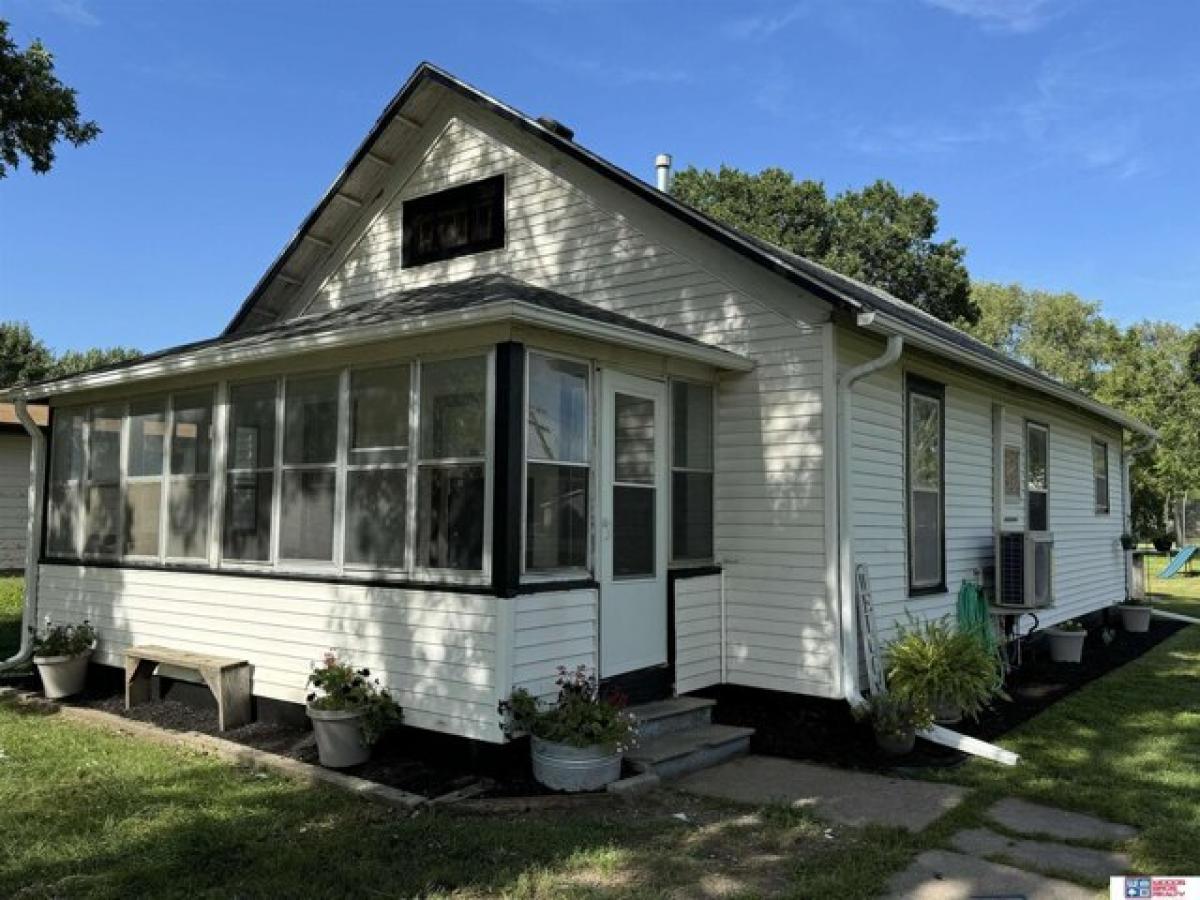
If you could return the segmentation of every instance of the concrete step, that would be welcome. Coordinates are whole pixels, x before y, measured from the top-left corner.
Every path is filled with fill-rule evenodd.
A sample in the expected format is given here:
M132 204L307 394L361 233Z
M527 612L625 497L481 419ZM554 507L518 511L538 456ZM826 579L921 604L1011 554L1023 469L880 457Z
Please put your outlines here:
M699 771L748 753L754 729L722 725L706 724L693 728L665 733L648 739L640 737L638 746L626 753L626 759L637 772L651 772L663 779L675 778Z
M704 726L711 722L712 709L716 704L716 700L685 696L673 698L629 707L628 712L634 716L638 723L638 730L641 740L646 741L670 733L683 731Z

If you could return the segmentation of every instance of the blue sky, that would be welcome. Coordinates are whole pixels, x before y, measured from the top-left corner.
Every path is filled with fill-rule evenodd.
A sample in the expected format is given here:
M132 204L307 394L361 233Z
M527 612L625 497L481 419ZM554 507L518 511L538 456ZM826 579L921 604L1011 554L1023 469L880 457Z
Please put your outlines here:
M1151 316L1190 325L1200 317L1200 7L1186 0L1140 3L1094 0L844 0L723 4L527 0L509 3L221 2L106 0L0 0L18 44L40 36L57 55L61 76L79 90L82 109L105 129L93 146L62 149L56 169L44 178L23 170L0 182L0 319L24 319L56 349L120 343L150 349L218 333L363 136L380 110L418 62L427 58L529 113L551 115L575 127L578 140L624 167L651 179L655 153L672 152L678 165L782 166L837 190L883 177L940 200L942 232L965 243L972 276L1080 293L1124 322Z

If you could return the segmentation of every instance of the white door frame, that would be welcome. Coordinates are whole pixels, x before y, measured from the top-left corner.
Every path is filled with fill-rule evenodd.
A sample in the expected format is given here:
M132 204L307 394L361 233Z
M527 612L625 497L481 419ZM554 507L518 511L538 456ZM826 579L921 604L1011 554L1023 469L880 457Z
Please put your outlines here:
M600 465L598 567L600 586L599 668L602 679L668 662L668 586L667 582L669 527L668 509L669 417L667 382L606 369L600 373L600 414L597 435ZM646 576L618 576L614 571L614 490L619 485L631 490L654 490L654 525L653 574ZM654 443L652 482L616 483L616 394L649 400L653 403Z

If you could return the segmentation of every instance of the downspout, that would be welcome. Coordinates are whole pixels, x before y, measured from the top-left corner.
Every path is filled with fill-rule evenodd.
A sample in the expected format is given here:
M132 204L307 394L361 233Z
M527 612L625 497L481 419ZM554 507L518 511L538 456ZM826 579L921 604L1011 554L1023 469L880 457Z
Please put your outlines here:
M30 484L28 491L28 504L29 508L24 589L24 603L20 645L16 654L0 663L0 671L6 671L25 665L33 655L33 630L36 626L38 586L38 565L41 555L45 453L46 442L44 434L28 413L26 400L14 399L14 408L18 419L31 438Z
M1132 535L1133 530L1131 488L1131 465L1134 457L1150 452L1158 443L1158 435L1147 435L1140 441L1122 454L1122 496L1124 520L1123 532ZM1132 551L1125 551L1125 594L1127 600L1131 597L1132 589Z
M857 608L854 594L852 529L850 507L853 470L850 460L851 425L853 408L852 387L863 378L894 365L902 354L904 339L900 334L892 333L887 335L887 345L881 356L841 373L838 379L837 469L840 622L841 626L842 696L854 707L864 702L859 683ZM918 733L926 740L1008 765L1017 765L1018 755L992 744L935 725ZM875 313L860 313L857 318L858 327L866 328L875 323Z
M883 355L845 371L837 379L838 417L837 421L838 525L839 560L839 600L841 631L842 695L854 707L864 701L859 685L859 667L857 613L854 592L852 534L850 503L853 471L851 462L852 387L863 378L894 365L899 360L905 340L899 334L889 334ZM857 319L858 327L867 327L874 322L874 313L860 313Z

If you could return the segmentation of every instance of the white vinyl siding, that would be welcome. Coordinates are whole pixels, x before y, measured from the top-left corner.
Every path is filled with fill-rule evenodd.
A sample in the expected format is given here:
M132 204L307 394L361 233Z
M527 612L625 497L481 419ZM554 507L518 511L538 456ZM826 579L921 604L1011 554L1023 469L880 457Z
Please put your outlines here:
M1099 434L1113 447L1121 447L1120 430L1055 402L1010 390L982 375L974 376L906 350L899 364L857 383L853 399L852 495L851 500L855 563L868 563L880 630L886 636L911 613L921 618L953 614L959 588L964 579L977 578L993 560L995 523L993 508L994 469L993 404L1003 405L1002 443L1020 445L1022 454L1021 483L1025 487L1025 420L1049 422L1049 526L1054 535L1054 607L1039 613L1042 627L1120 602L1125 597L1123 555L1120 548L1121 516L1095 516L1091 442ZM906 371L945 384L945 442L946 592L908 598L906 580L906 526L904 517L903 386ZM839 330L839 366L845 368L880 355L883 343L869 343L854 332ZM1002 506L1003 528L1011 531L1024 527L1024 491L1019 505L1008 502ZM1110 479L1110 503L1120 509L1120 488L1115 479Z
M677 579L674 583L676 651L676 690L683 693L718 684L721 680L721 578L718 574L699 577Z
M570 669L583 664L594 671L598 663L598 594L593 588L568 591L550 591L497 601L512 605L511 687L525 689L535 696L550 699L558 693L555 683L560 665Z
M0 571L24 567L28 525L28 493L30 469L30 438L23 434L0 434Z
M131 645L152 643L249 660L252 666L252 692L258 696L302 704L308 672L329 648L378 675L403 705L406 725L491 741L502 739L497 708L504 679L497 679L497 598L464 593L320 583L238 576L43 564L39 590L39 613L58 621L89 619L98 629L97 663L123 667L123 650Z

